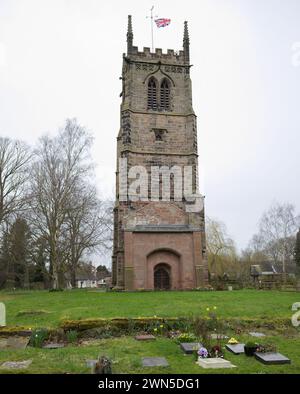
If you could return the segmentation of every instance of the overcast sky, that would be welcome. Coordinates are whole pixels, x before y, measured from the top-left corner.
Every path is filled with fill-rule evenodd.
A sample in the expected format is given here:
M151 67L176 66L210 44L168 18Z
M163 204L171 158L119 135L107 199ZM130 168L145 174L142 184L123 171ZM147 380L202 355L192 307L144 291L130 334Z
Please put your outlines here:
M133 15L134 44L140 47L151 46L150 23L146 17L151 6L155 5L155 16L171 18L170 26L158 30L155 26L155 47L181 49L184 20L188 20L190 33L194 109L198 117L199 170L201 191L206 195L206 213L225 222L238 247L243 249L257 229L257 224L262 213L273 201L292 202L300 211L300 0L166 0L160 1L136 0L132 1L68 0L0 0L0 135L25 140L32 145L43 133L54 133L67 117L77 117L79 122L94 133L95 141L93 152L97 166L97 180L101 194L109 197L114 194L114 179L116 155L116 138L119 127L119 109L120 103L122 54L126 48L127 14Z

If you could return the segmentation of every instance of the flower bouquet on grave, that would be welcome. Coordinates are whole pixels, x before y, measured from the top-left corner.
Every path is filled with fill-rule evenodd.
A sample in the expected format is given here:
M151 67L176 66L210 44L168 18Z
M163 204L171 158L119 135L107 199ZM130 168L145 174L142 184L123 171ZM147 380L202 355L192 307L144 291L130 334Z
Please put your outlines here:
M209 353L207 349L205 347L201 347L197 352L198 357L204 359L209 357Z
M224 356L222 351L221 346L217 345L212 346L209 350L205 347L201 347L197 352L197 354L198 358L202 359L211 358L223 358Z
M271 344L259 344L256 349L256 352L259 353L276 353L277 351L277 349L275 345Z
M222 358L224 357L221 346L219 344L214 346L213 346L209 352L209 357L212 358Z
M236 341L236 339L232 337L232 339L231 337L228 341L228 344L234 345L239 343L237 339Z

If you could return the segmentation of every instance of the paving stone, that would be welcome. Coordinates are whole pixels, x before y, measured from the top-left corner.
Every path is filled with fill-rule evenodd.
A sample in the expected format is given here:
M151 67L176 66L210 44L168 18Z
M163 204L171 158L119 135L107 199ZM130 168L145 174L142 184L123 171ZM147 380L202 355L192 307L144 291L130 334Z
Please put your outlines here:
M65 347L65 345L61 343L51 343L44 345L43 348L46 349L56 349Z
M253 337L265 337L266 335L264 333L258 332L249 332L249 335Z
M197 363L197 364L203 368L208 369L215 369L232 368L237 367L234 365L229 361L222 358L200 358L199 356Z
M190 342L192 343L181 343L180 346L184 353L188 354L192 354L196 351L200 349L203 345L200 343L195 343Z
M7 361L2 364L0 368L3 369L25 369L29 367L29 366L32 362L32 360L25 360L23 361L18 361L20 362L12 361Z
M161 367L159 366L165 367L169 366L169 364L167 360L163 357L144 357L146 358L142 358L142 366L145 367Z
M263 353L257 352L255 353L254 354L255 358L261 362L268 365L285 364L290 364L291 362L291 360L279 353L274 352L272 353Z
M139 341L145 341L152 340L156 340L156 337L152 335L138 335L134 337L136 338L135 339Z
M226 344L225 348L231 352L236 355L243 354L244 352L244 348L245 344Z

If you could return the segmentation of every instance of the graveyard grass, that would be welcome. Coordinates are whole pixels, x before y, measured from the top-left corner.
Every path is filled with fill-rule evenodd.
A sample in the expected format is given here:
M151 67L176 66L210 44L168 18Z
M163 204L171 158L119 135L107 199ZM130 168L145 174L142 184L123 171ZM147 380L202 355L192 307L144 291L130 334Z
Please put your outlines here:
M279 351L289 356L293 363L289 365L272 365L268 366L260 363L253 358L242 355L235 355L226 351L225 358L233 363L238 368L215 370L206 370L196 365L194 355L186 355L180 350L179 345L172 340L164 338L158 338L154 341L148 342L141 342L129 337L120 337L120 338L97 340L92 341L90 345L82 346L69 345L65 348L52 350L48 349L38 349L29 347L24 350L0 350L0 364L5 361L21 361L31 359L32 363L28 369L18 371L0 370L1 373L43 373L47 374L62 373L90 373L90 368L86 366L86 360L96 359L98 355L105 355L113 359L113 373L143 374L148 373L168 373L197 374L218 373L229 374L262 373L299 374L300 368L300 356L299 351L300 339L275 337L268 337L268 342L276 343ZM142 368L141 361L142 357L165 357L169 363L169 367ZM249 340L249 337L240 337L242 341Z
M206 308L216 306L219 318L254 319L258 320L263 319L290 319L292 313L291 308L294 302L300 302L300 294L295 292L263 291L248 290L226 291L191 291L181 292L177 291L163 292L125 292L121 293L86 290L70 290L61 292L38 291L0 292L0 302L4 302L6 306L8 326L21 325L32 327L57 327L62 319L75 319L122 317L149 317L153 316L164 317L181 317L195 315L200 315L205 312Z
M209 307L216 306L219 318L252 319L259 321L276 321L281 319L288 322L292 314L291 308L293 303L300 301L300 294L295 292L260 291L248 290L217 292L143 292L123 293L103 292L88 290L74 290L61 292L33 291L0 292L0 301L5 303L7 310L7 327L19 325L30 327L58 327L61 319L79 319L103 317L139 317L144 316L175 317L200 315ZM105 339L96 339L79 346L69 344L65 348L52 350L28 347L24 350L0 350L0 364L5 361L19 361L31 359L32 363L28 369L18 371L0 370L1 373L89 373L90 369L86 365L86 360L95 359L99 355L106 355L113 360L113 373L194 373L198 374L215 373L235 374L248 373L300 373L300 332L291 327L286 329L269 330L266 338L258 339L260 343L274 343L278 351L293 360L291 365L279 365L265 366L253 358L242 355L237 356L227 351L225 358L231 361L238 368L219 370L206 370L196 365L193 355L184 355L175 340L159 337L154 341L146 342L135 341L131 336ZM141 357L165 357L169 363L170 367L142 368ZM241 335L233 334L242 343L253 339L247 333L246 328Z

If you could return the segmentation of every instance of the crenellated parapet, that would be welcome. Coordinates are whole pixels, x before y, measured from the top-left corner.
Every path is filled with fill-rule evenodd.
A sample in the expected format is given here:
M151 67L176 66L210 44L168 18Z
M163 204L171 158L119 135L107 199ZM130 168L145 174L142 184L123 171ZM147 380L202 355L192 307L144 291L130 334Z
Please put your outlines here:
M155 48L154 52L151 52L150 47L144 47L143 51L139 51L138 47L133 45L133 35L132 22L132 18L129 14L128 19L127 42L127 57L133 60L139 60L152 61L156 62L159 61L171 64L178 64L185 65L189 64L190 60L189 47L189 41L188 26L186 20L184 23L183 48L183 50L175 51L172 49L167 49L167 52L163 52L162 48Z

